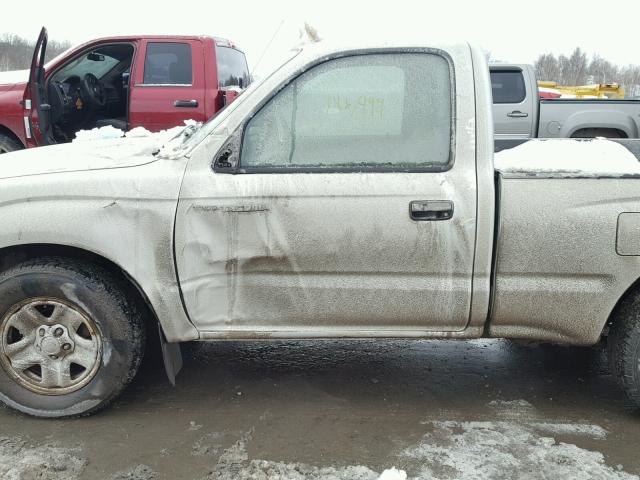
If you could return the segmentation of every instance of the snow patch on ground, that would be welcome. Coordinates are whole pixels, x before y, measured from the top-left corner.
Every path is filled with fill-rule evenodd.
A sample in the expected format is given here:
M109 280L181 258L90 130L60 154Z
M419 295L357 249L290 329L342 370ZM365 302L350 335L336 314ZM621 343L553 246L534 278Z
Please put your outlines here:
M214 468L203 480L406 480L407 476L404 471L393 468L385 470L381 475L365 466L323 467L318 467L300 463L290 463L262 460L249 460L247 450L247 443L251 438L252 432L248 432L230 447L223 452Z
M117 473L112 476L110 480L152 480L157 477L157 473L147 465L141 464L126 470Z
M496 421L442 421L434 420L420 423L426 426L427 432L420 441L397 452L390 452L395 460L405 471L395 467L384 470L381 474L366 466L359 465L318 467L306 464L250 459L247 450L247 444L252 438L253 430L244 434L228 448L223 450L216 465L204 480L271 480L461 480L503 478L524 478L531 479L562 478L604 480L640 480L640 477L624 472L622 466L609 467L602 453L559 441L556 436L575 436L604 441L609 433L600 426L587 423L549 422L540 419L534 406L524 399L509 400L493 400L488 405Z
M630 151L621 144L608 140L599 138L590 140L559 139L539 140L532 140L513 148L496 153L494 157L494 165L497 170L507 173L547 173L588 176L617 176L627 174L640 175L640 162Z
M87 464L86 460L78 457L79 448L64 448L54 445L47 445L33 446L19 438L0 437L0 479L5 480L24 480L28 479L49 480L75 480L80 478Z
M403 470L399 470L393 467L384 471L380 476L378 480L407 480L407 474Z
M434 421L431 425L432 431L426 434L418 445L405 450L401 455L412 461L419 472L415 479L459 479L522 478L570 478L606 480L631 480L639 477L607 466L601 453L584 449L572 444L557 442L554 438L539 435L534 427L513 422L480 422ZM567 425L565 429L584 433L590 430L582 426L575 428Z
M515 400L508 400L510 401L502 400L493 400L489 402L489 406L496 408L506 408L517 409L532 410L534 409L533 405L529 402L523 399L517 399Z
M24 83L28 82L29 78L30 70L16 70L12 71L0 72L0 85L15 84L20 83Z
M515 400L494 400L489 403L489 407L494 410L494 415L498 417L501 420L515 420L520 422L530 420L537 418L537 414L535 409L532 404L525 400L521 399L517 399Z
M608 431L597 425L587 424L561 423L556 423L537 422L529 424L534 428L553 435L583 435L598 439L604 439L608 436Z
M217 455L223 448L223 444L225 439L223 434L215 432L213 433L209 433L203 436L192 446L191 455L196 456Z

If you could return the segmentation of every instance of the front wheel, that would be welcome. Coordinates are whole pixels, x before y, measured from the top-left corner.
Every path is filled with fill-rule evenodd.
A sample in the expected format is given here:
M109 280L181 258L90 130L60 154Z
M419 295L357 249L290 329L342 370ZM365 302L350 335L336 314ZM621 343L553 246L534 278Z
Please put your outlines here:
M48 258L24 262L0 274L0 400L12 408L34 416L59 418L91 414L103 408L116 398L135 375L141 360L144 348L144 322L135 303L111 274L102 268L66 259Z
M14 151L23 149L23 147L19 142L10 136L0 132L0 154L8 153Z
M611 371L630 399L636 406L640 407L640 293L624 301L616 313L610 331L607 341L608 354Z

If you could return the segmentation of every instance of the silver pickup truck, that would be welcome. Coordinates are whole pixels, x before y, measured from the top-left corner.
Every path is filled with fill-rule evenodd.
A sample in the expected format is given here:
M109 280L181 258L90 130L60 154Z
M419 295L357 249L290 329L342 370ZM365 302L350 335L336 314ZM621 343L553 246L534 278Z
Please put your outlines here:
M356 338L470 339L484 337L507 337L588 346L607 340L613 373L632 400L640 404L640 167L635 142L563 140L535 141L498 154L494 165L491 80L483 52L469 44L437 45L404 44L347 49L316 45L299 51L272 75L255 84L205 126L188 128L158 149L154 137L88 141L6 154L0 176L0 399L9 406L35 416L64 417L93 413L109 404L135 376L148 334L160 331L165 363L172 380L181 364L179 342L191 341Z
M493 105L496 151L510 148L533 138L591 138L595 137L616 138L638 138L640 130L640 100L576 99L540 99L534 68L530 65L500 64L491 64L490 69L493 98Z

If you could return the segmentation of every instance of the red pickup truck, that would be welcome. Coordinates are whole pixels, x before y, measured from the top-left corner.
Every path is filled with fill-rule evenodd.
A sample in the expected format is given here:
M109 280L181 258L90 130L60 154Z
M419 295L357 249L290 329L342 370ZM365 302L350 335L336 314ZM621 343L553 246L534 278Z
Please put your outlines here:
M110 125L125 131L138 126L156 131L180 125L185 120L205 121L235 98L238 91L249 84L250 78L245 54L228 40L202 36L136 36L101 38L80 45L60 55L45 65L44 61L48 32L43 28L36 45L30 71L24 71L24 80L14 79L3 82L0 75L0 153L31 147L71 141L79 130Z

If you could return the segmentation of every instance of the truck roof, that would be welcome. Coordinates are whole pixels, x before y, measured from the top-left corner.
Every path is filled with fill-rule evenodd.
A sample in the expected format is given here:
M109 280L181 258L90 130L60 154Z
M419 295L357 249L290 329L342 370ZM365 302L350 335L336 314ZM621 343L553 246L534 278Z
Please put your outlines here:
M114 41L118 42L137 41L145 39L160 39L165 40L169 39L182 40L191 40L212 41L218 46L230 47L239 51L243 52L235 43L228 39L222 37L202 35L171 35L138 34L134 35L123 35L99 37L73 46L66 50L47 62L44 68L49 68L56 65L61 59L66 57L73 52L84 49L92 45L103 44Z
M219 46L223 46L235 48L237 49L237 45L232 41L226 38L222 37L207 35L178 35L156 34L138 34L134 35L123 35L99 37L82 43L73 47L74 51L77 48L96 43L102 43L112 41L130 41L146 39L158 39L201 40L205 41L210 40L214 41Z

